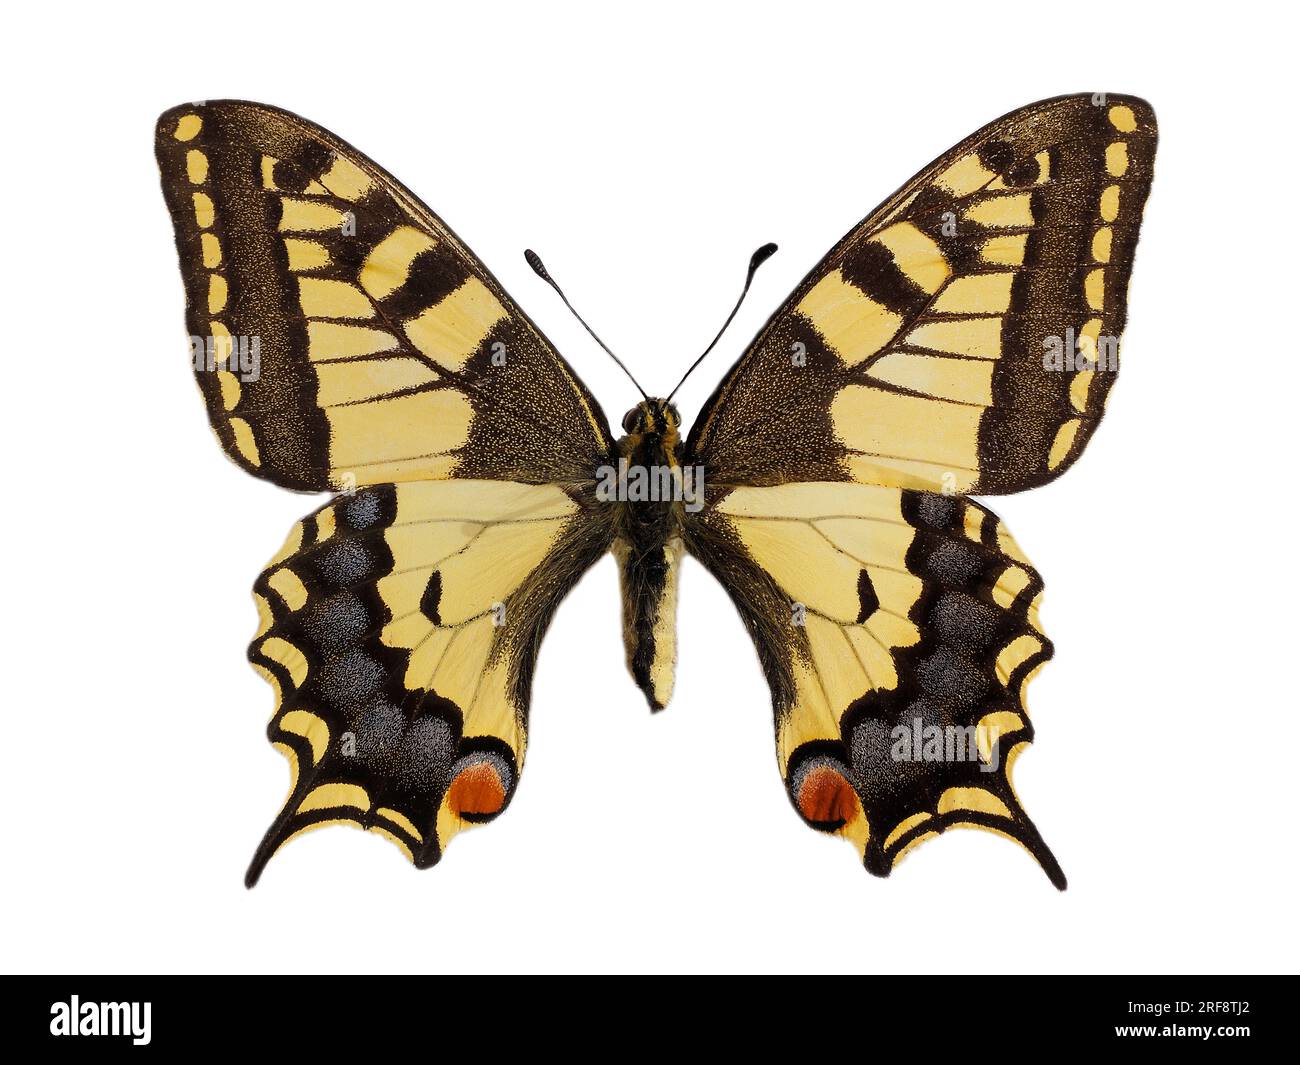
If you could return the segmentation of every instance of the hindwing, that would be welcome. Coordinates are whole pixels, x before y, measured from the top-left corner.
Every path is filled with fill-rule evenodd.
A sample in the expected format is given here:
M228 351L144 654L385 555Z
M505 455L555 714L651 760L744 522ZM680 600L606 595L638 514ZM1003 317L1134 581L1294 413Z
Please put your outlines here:
M288 799L252 861L250 886L276 849L295 834L326 823L351 822L387 835L421 868L437 861L450 838L466 825L494 818L512 797L525 754L530 686L537 649L555 608L574 582L609 546L605 524L558 487L495 481L433 481L369 487L335 500L299 523L254 587L262 624L250 648L250 660L277 690L277 706L267 734L290 761L293 777Z
M973 501L914 490L823 482L731 490L692 527L689 548L725 585L755 641L773 696L778 761L793 804L810 826L852 839L870 872L885 876L913 844L959 824L994 829L1025 845L1059 888L1066 884L1062 872L1015 796L1010 780L1010 762L1034 734L1024 707L1023 687L1052 650L1037 621L1042 581L997 517Z

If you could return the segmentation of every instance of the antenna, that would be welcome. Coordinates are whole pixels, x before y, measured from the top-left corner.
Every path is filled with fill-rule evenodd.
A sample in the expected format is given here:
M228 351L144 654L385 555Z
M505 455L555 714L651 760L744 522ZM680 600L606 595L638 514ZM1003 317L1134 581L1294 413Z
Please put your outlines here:
M739 310L748 292L757 269L778 250L778 245L769 242L758 248L752 255L743 289L735 305L716 336L704 351L689 368L667 398L671 400L691 373L696 369L721 338Z
M627 376L645 399L650 399L626 366L599 337L571 305L568 299L555 281L550 275L539 256L531 249L526 249L524 253L525 259L536 274L556 291L565 305L597 343L611 357Z

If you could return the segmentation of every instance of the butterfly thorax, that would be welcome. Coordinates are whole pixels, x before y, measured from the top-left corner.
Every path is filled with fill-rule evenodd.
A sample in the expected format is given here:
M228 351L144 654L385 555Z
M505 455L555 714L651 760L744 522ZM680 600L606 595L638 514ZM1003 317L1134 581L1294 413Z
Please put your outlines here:
M629 411L622 423L627 434L617 442L614 462L598 471L597 497L613 508L616 534L612 549L619 562L623 604L624 637L630 670L653 710L663 709L671 694L675 661L675 609L684 513L703 497L697 469L683 466L678 413L665 399L649 399Z

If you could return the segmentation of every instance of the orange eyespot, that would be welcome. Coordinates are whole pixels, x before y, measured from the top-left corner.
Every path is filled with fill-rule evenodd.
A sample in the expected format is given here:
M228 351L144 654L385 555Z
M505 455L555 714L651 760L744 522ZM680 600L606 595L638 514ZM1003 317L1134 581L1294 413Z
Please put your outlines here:
M855 816L859 808L859 802L856 792L843 775L829 765L818 765L809 769L800 782L797 798L798 807L805 818L813 823L826 824L847 822Z
M461 770L452 782L448 792L448 799L451 809L460 817L479 817L495 815L501 811L505 802L506 786L491 763L485 761L470 764Z

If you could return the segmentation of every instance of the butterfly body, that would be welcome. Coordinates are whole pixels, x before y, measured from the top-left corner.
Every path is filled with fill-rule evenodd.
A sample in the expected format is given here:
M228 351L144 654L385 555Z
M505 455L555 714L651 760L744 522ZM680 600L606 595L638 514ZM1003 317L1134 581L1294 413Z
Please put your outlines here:
M688 552L725 587L753 641L770 690L778 766L793 806L810 827L851 840L867 870L885 876L912 847L955 826L987 828L1024 846L1059 888L1066 879L1011 786L1011 763L1033 738L1024 689L1053 652L1038 615L1044 582L1002 521L971 496L1025 491L1060 477L1093 438L1117 370L1129 279L1158 139L1151 106L1134 97L1095 93L1044 99L1000 118L941 155L854 227L804 278L721 381L685 436L670 402L648 398L627 414L619 440L581 379L464 243L396 179L340 139L295 114L237 100L181 105L159 118L155 145L181 261L193 368L221 446L242 469L286 488L339 493L299 522L253 586L259 622L248 656L277 692L267 736L291 764L290 794L256 851L247 883L286 840L322 824L346 822L385 835L421 867L435 864L456 832L499 815L514 797L527 745L532 677L541 641L561 599L607 551L619 562L627 664L653 710L672 695L679 569Z
M700 488L695 482L696 467L684 465L678 413L665 399L646 399L622 419L627 434L615 445L619 461L617 469L604 471L606 485L612 473L615 499L606 504L614 508L616 536L612 549L618 561L623 602L623 631L628 667L652 710L661 710L670 699L674 678L676 651L675 612L680 561L683 553L684 519Z

